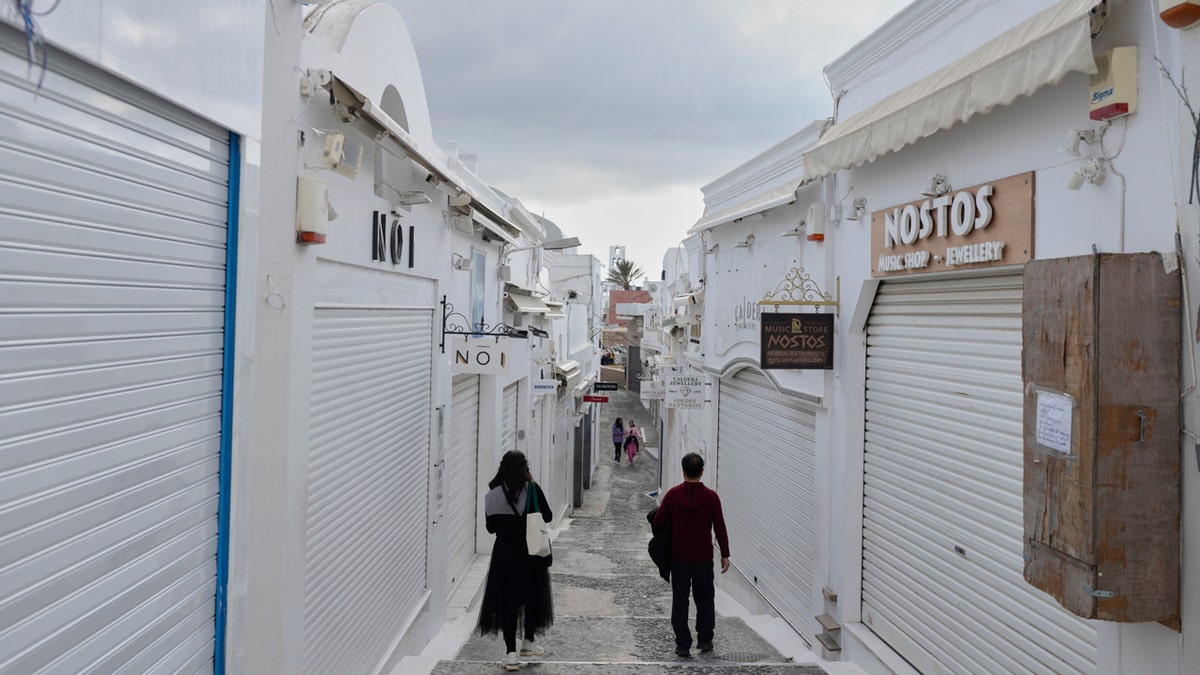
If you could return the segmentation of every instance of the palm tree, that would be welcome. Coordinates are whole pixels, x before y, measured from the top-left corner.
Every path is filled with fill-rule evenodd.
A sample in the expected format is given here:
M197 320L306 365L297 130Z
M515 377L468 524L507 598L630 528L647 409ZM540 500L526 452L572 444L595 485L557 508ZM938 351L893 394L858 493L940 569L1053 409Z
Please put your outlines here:
M623 259L615 260L614 266L609 272L607 281L616 285L625 290L632 290L633 285L640 277L644 276L643 271L634 262Z

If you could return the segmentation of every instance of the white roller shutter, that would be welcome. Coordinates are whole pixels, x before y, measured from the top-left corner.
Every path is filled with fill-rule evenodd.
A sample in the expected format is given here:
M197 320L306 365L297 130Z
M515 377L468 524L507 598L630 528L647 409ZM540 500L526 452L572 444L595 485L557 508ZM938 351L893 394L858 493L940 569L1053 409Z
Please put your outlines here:
M451 423L445 460L446 527L448 534L448 586L451 591L463 577L476 556L476 499L478 491L478 455L479 375L459 375L454 377L452 385Z
M500 451L505 452L516 449L518 395L518 384L514 383L503 390L501 412L501 442Z
M697 410L693 409L686 412L687 421L684 427L684 446L679 458L688 453L695 452L708 459L704 439L707 420L707 409Z
M35 95L38 66L29 75L23 35L0 23L0 672L212 672L215 649L219 486L230 147L229 133L52 48L43 89Z
M532 471L536 477L544 474L544 465L545 455L543 426L545 417L545 401L548 397L544 395L533 395L531 399L531 409L528 448L528 460Z
M1096 661L1096 633L1093 625L1066 612L1054 600L1022 581L1022 506L1021 275L882 284L867 327L866 445L864 462L863 621L918 668L939 672L1040 673L1094 672Z
M315 317L310 433L304 663L305 673L372 673L421 601L428 583L426 568L431 399L432 315L429 310L316 308Z
M815 555L815 412L792 397L779 393L765 376L755 370L745 369L720 382L718 420L718 491L722 499L727 526L741 543L731 556L736 567L802 637L814 634L816 626L811 606L813 595L813 574Z

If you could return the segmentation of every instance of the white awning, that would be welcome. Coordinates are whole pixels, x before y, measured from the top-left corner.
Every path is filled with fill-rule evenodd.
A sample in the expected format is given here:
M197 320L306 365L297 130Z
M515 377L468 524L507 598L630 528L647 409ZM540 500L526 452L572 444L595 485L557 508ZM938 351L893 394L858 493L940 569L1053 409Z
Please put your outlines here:
M505 297L513 306L515 311L527 314L546 314L550 312L550 308L538 298L528 295L511 292L506 292Z
M548 311L545 315L546 318L565 318L564 303L555 301L545 301Z
M1100 0L1063 0L962 57L831 128L803 156L805 183L841 169L856 167L970 118L978 113L988 113L996 105L1009 105L1020 95L1030 96L1045 84L1056 84L1072 71L1095 73L1089 12Z
M474 219L502 240L516 246L521 230L481 200L476 190L466 185L462 179L431 153L423 148L409 133L368 97L335 75L331 74L328 89L339 102L352 111L358 111L381 135L376 138L381 141L389 137L398 145L401 156L411 159L431 174L437 182L443 182L471 198L470 206L474 209Z
M692 234L718 225L762 212L774 207L790 203L796 200L795 190L800 186L800 180L794 180L778 186L764 193L713 214L703 216L687 233Z
M556 373L562 375L565 379L567 388L573 390L581 384L582 380L582 373L580 365L577 361L570 360L555 363L553 368Z

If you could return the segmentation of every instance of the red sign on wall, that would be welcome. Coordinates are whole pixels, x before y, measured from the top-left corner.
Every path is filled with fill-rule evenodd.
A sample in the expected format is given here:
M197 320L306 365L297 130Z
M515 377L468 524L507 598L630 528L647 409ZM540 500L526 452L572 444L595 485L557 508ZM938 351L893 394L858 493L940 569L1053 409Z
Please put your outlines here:
M609 402L609 396L591 395L585 395L581 398L584 402L601 403L605 403Z

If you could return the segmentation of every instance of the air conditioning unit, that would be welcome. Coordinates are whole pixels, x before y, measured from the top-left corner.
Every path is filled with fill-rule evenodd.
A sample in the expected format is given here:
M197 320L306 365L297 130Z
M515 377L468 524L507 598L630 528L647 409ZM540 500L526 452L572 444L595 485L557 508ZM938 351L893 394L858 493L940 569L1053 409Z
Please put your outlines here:
M1096 58L1097 73L1090 77L1090 119L1098 121L1114 119L1137 112L1137 46L1125 46L1112 49Z
M1173 28L1186 28L1200 21L1200 1L1194 0L1159 0L1160 19Z
M823 241L825 229L825 206L824 202L814 202L809 205L805 221L806 237L808 241Z

